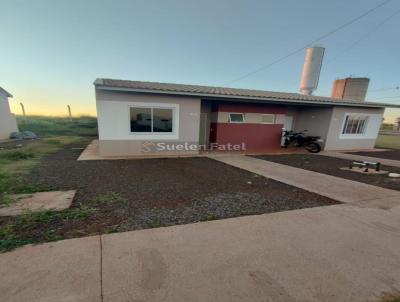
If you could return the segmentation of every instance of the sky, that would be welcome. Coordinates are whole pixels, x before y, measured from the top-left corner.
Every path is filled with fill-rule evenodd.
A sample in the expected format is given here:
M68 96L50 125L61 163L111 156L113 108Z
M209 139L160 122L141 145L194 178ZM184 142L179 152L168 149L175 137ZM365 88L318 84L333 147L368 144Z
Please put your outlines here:
M22 114L18 102L24 102L27 114L65 115L70 104L74 115L96 115L93 81L97 78L108 78L220 86L271 62L305 45L383 2L379 0L200 0L111 0L0 0L0 35L1 39L0 58L0 86L14 95L10 102L12 111L17 114ZM333 81L338 78L350 76L370 77L371 81L367 98L373 101L400 104L400 89L387 89L400 86L400 11L385 23L381 23L400 9L400 0L393 0L372 13L319 42L326 50L318 88L314 95L330 96ZM232 87L291 92L298 92L305 51L301 51L271 67L228 85ZM400 109L386 109L385 120L389 122L400 115Z

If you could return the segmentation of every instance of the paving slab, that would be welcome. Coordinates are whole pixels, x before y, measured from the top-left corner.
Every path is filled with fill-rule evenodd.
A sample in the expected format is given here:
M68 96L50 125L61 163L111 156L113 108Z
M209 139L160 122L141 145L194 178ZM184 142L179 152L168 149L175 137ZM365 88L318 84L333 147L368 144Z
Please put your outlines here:
M75 195L76 191L74 190L67 191L61 191L41 192L26 194L15 194L8 196L14 201L9 205L0 207L0 216L14 216L23 214L27 211L31 211L33 212L37 211L52 210L63 210L69 208Z
M359 203L365 201L372 201L391 199L397 199L400 205L400 192L388 189L370 185L354 181L316 172L293 167L268 161L247 156L237 155L224 156L210 155L207 157L233 166L294 186L346 203Z
M0 301L5 302L51 302L55 301L82 302L92 302L101 301L101 280L100 253L99 236L81 238L66 240L34 246L26 246L11 252L0 254Z
M367 175L382 175L390 173L388 171L380 170L378 171L376 170L372 167L367 170L369 171L364 171L366 170L365 167L351 167L353 168L347 167L342 167L341 170L350 171L350 172L359 173Z
M394 160L381 158L365 156L346 153L344 152L324 151L319 153L318 154L318 155L325 156L327 156L339 158L351 160L366 161L375 162L379 162L383 165L396 167L400 167L400 160ZM379 152L381 151L377 151L375 152Z
M93 140L83 151L80 155L77 160L79 161L84 160L115 160L128 159L132 160L137 159L146 159L163 158L196 157L202 157L202 155L193 153L191 154L169 154L161 152L158 154L149 154L130 156L103 156L99 154L99 140Z
M400 212L397 207L390 210L356 207L347 204L244 217L201 223L108 235L103 235L103 291L104 301L169 301L173 302L202 301L236 302L253 301L275 302L312 301L379 301L383 295L400 290Z

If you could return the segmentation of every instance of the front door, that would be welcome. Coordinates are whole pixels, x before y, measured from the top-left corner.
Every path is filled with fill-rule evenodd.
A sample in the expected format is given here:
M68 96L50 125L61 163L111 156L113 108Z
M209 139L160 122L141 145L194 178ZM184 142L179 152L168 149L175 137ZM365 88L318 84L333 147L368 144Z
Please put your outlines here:
M287 116L286 114L285 118L284 125L285 130L290 131L292 131L293 125L293 116Z
M208 147L209 133L209 128L208 113L201 113L200 118L200 124L199 143L200 145L204 145Z

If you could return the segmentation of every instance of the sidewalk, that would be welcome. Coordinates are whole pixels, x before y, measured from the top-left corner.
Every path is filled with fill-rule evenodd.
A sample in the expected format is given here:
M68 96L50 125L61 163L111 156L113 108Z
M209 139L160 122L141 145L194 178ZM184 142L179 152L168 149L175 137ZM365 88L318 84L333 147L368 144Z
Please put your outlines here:
M264 160L247 156L235 155L222 155L220 156L214 155L208 157L215 160L273 179L290 185L334 199L341 202L359 204L371 202L375 204L379 204L383 207L390 207L396 204L400 204L400 192L349 180L315 172L301 169Z
M400 160L382 159L384 158L371 157L365 156L346 153L330 151L324 151L320 153L317 154L323 156L327 156L345 159L352 160L357 160L375 162L379 162L383 165L396 167L400 167Z
M185 302L189 301L250 302L258 301L277 302L308 301L312 302L329 301L352 301L356 302L379 301L385 293L393 293L400 289L400 207L389 210L367 209L343 204L336 205L177 226L67 240L35 246L28 246L0 255L0 301L5 302L11 301L26 302L51 301L99 301L103 302L148 301Z

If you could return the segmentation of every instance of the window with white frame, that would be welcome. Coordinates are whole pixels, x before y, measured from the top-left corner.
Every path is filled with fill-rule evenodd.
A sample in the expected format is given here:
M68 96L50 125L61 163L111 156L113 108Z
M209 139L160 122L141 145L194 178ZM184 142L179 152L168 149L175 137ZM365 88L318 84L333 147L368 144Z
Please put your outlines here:
M242 113L230 113L229 116L229 122L232 123L243 123L244 121L244 114Z
M345 115L345 120L342 131L342 134L349 135L361 135L365 133L366 127L368 120L368 116L362 115Z
M266 124L274 124L275 122L275 115L273 114L262 114L261 117L261 123Z
M172 133L173 131L174 115L173 108L144 107L136 107L132 106L130 109L130 131L133 133Z

